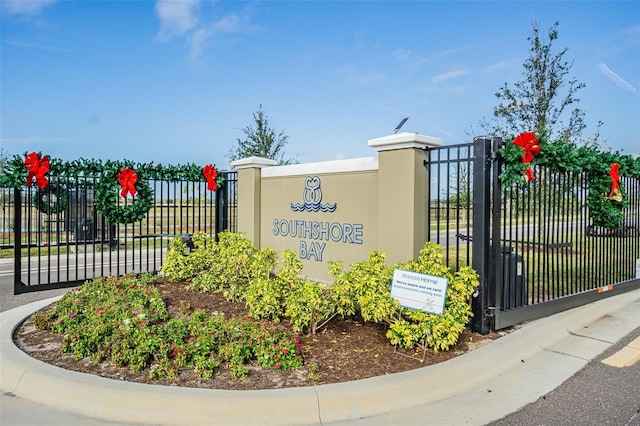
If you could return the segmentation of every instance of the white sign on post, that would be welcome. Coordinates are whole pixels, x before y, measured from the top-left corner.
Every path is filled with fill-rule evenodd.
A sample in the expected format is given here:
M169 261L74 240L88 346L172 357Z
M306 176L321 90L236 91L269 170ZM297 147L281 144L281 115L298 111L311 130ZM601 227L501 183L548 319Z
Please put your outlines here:
M398 300L401 306L441 315L443 315L446 298L446 292L449 280L445 278L398 269L395 269L391 289L391 295L394 299Z

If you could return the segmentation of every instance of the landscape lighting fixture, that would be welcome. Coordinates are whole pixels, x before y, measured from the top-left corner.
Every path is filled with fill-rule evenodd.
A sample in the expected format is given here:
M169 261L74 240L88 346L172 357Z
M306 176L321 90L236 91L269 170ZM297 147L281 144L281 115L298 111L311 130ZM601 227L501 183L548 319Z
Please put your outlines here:
M406 122L409 118L410 117L404 117L399 124L398 124L394 130L394 134L397 134L398 132L401 128Z

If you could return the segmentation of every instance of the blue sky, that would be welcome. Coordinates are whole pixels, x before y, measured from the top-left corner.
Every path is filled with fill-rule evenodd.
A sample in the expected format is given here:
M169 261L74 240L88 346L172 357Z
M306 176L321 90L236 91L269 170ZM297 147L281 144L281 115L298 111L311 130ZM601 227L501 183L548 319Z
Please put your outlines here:
M67 160L80 158L129 159L140 162L216 164L221 168L228 167L227 153L243 135L240 129L252 123L252 114L262 105L273 127L288 134L287 155L303 162L374 156L366 141L390 134L403 116L411 116L402 130L441 138L448 145L470 141L470 134L481 133L477 121L491 116L499 87L522 79L532 21L536 20L544 32L556 21L560 22L556 49L569 48L565 58L575 61L570 75L587 84L578 94L588 123L584 136L594 135L599 119L604 123L600 131L609 148L633 155L640 152L640 1L538 2L324 1L116 1L2 0L0 78L1 147L13 154L36 151Z

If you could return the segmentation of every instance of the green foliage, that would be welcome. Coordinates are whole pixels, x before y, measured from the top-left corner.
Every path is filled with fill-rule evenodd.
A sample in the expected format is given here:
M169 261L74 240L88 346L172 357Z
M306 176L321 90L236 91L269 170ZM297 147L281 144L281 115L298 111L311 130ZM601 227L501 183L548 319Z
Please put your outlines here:
M108 160L104 162L99 159L86 159L82 158L72 161L65 161L55 158L50 158L50 165L49 174L63 180L75 181L79 177L99 177L106 173L118 172L123 169L130 168L136 171L141 179L154 180L161 180L173 182L185 181L194 182L202 182L206 181L202 173L203 167L195 164L173 165L168 166L152 163L138 163L128 160ZM0 186L7 187L21 188L26 182L28 173L24 165L26 153L22 156L16 155L6 161L3 173L0 177ZM224 182L224 178L218 175L217 181L219 188Z
M275 130L269 126L268 118L260 105L259 110L253 114L255 126L249 125L242 129L246 139L237 139L238 144L236 148L229 151L227 155L228 159L232 161L253 156L272 159L277 161L279 165L291 164L297 161L294 159L284 159L284 148L288 141L289 136L282 131L276 134Z
M171 240L170 247L165 256L164 263L160 269L166 278L173 282L177 282L190 279L197 273L197 271L194 266L194 262L190 259L188 248L181 238L177 237Z
M283 315L285 310L285 299L290 290L295 282L299 280L299 275L302 270L302 264L296 257L294 250L286 250L283 254L282 264L277 276L273 277L266 275L256 277L251 280L245 294L245 298L247 306L251 315L257 318L269 318L278 322Z
M335 304L335 311L346 318L358 314L366 321L390 323L394 321L395 314L399 308L398 302L390 296L391 282L394 270L385 265L385 254L371 250L368 260L359 262L351 265L349 270L345 272L342 262L330 262L329 271L334 278L334 282L330 289L332 299Z
M360 315L364 320L389 324L387 336L392 344L407 348L413 348L420 345L425 341L434 351L447 350L457 343L459 337L471 317L470 300L473 290L478 284L478 277L473 269L466 267L455 273L445 265L440 245L427 242L421 252L420 257L415 260L398 264L393 268L385 267L383 253L371 252L369 260L352 264L349 271L345 271L341 262L330 262L330 271L335 280L329 291L337 313L344 316ZM447 278L449 282L447 290L445 307L443 316L400 307L399 302L390 296L391 282L395 268Z
M103 162L95 159L82 159L69 162L50 158L50 167L48 175L55 178L55 186L69 186L77 182L79 178L94 179L95 191L94 201L96 210L105 216L110 223L132 223L143 219L149 210L153 207L155 200L154 193L147 181L153 180L201 182L206 180L202 172L202 167L194 164L164 166L160 164L148 163L135 163L128 160ZM24 162L25 152L24 156L15 156L4 164L3 171L0 175L0 186L7 187L21 188L25 185L28 174ZM135 185L136 193L132 200L122 200L119 193L121 188L118 179L118 173L124 169L133 169L139 178ZM44 212L51 213L62 211L66 202L66 196L63 192L59 192L57 206L46 199L51 198L49 194L56 191L46 189L37 194L36 206ZM219 174L216 180L219 188L224 184L224 178ZM55 211L48 210L55 205Z
M110 169L104 171L95 187L94 203L97 211L103 214L109 223L119 223L124 224L136 222L142 220L150 209L154 206L155 198L154 193L148 183L139 176L139 179L135 185L137 191L135 196L132 201L122 200L120 193L121 186L118 180L118 175L121 169Z
M328 293L322 284L306 279L299 279L294 282L286 298L285 305L285 315L289 320L293 327L294 331L301 332L308 330L312 335L316 333L321 323L326 321L334 314L334 306Z
M623 155L617 152L603 152L592 146L578 146L573 143L562 140L547 142L545 134L539 136L541 151L530 164L522 164L522 148L513 144L511 140L507 140L500 152L504 160L504 167L501 176L502 186L507 187L524 184L523 176L528 166L539 166L547 168L552 173L587 173L588 194L586 202L589 209L589 214L595 226L600 226L615 230L620 229L623 218L623 210L628 207L628 197L625 190L624 182L619 182L623 195L623 200L619 201L608 198L611 186L611 179L609 173L612 163L618 163L620 177L640 179L640 158L635 158L629 155Z
M556 135L561 139L577 141L585 128L584 112L576 106L580 101L576 93L585 87L585 83L580 83L576 78L568 76L574 63L564 58L567 48L555 52L553 44L558 38L557 22L549 28L546 41L537 23L533 22L531 35L528 39L530 55L523 64L523 79L510 86L506 82L494 95L501 101L493 110L493 123L481 122L481 126L492 135L506 138L523 131L532 131L539 134L546 133L551 137ZM597 142L598 137L597 133L592 142Z
M192 280L191 288L200 291L222 292L227 299L234 301L243 300L246 289L251 279L255 277L268 277L270 272L277 265L276 252L269 248L259 249L255 248L249 239L240 233L232 233L227 231L219 234L219 242L203 233L194 233L192 239L194 248L190 251L180 238L173 239L165 260L162 270L166 277L173 282Z
M447 350L456 344L461 333L472 316L470 304L470 299L475 287L479 285L478 277L475 271L469 267L464 267L455 273L445 265L441 249L439 245L427 242L422 250L418 259L402 264L397 264L396 268L447 278L448 284L444 311L442 315L438 315L404 308L402 310L402 318L390 325L387 335L392 344L407 348L413 348L426 340L428 346L435 351Z
M219 236L219 242L208 269L197 276L193 281L191 287L199 291L221 291L228 300L237 301L243 300L245 291L252 277L269 273L275 263L275 252L270 249L259 250L255 248L250 240L240 233L222 232Z
M63 351L74 354L78 360L87 357L96 363L108 359L118 365L137 372L149 366L149 377L153 379L178 379L178 369L191 368L199 377L208 378L213 377L215 370L224 362L228 363L235 378L244 378L248 376L247 362L256 361L265 368L288 369L298 369L303 363L299 342L286 333L272 331L271 328L246 321L228 320L220 313L209 314L200 310L174 317L169 313L154 284L154 278L150 275L144 275L138 278L133 277L98 279L68 293L48 310L34 314L33 320L38 328L64 333Z

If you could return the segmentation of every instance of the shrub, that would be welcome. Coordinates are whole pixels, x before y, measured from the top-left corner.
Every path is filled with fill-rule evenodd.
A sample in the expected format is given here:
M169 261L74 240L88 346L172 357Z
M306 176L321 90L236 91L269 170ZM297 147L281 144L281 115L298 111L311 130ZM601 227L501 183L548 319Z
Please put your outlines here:
M442 315L438 315L410 309L402 308L402 318L392 323L386 335L392 344L407 348L415 347L425 341L436 352L440 350L447 350L457 343L459 337L472 315L470 304L470 299L475 287L479 284L476 272L471 267L464 267L455 273L445 265L440 246L428 242L421 251L419 259L395 266L398 268L443 277L449 279L446 295L445 308Z
M385 254L371 250L368 260L352 264L349 271L345 271L342 262L330 262L329 270L335 281L329 290L337 313L346 317L358 314L366 321L392 323L400 307L397 301L391 297L390 293L393 270L385 265Z
M257 318L268 318L278 322L285 312L285 299L296 281L300 280L299 275L302 270L302 264L296 257L296 253L292 250L286 250L283 254L281 267L276 276L271 276L268 274L261 274L250 281L245 294L246 304L249 310L249 314Z
M191 279L200 272L209 269L216 256L217 250L217 244L213 238L201 232L195 232L191 238L194 248L190 251L181 237L177 237L172 239L161 269L166 278L173 282L177 282Z
M245 321L228 320L220 313L208 314L200 309L171 318L154 284L154 278L149 274L137 278L133 276L103 278L92 281L68 293L53 305L51 309L34 314L34 323L41 329L47 329L65 334L63 341L63 351L72 353L79 359L87 357L97 363L109 358L117 365L138 371L150 366L149 378L178 379L178 368L192 368L199 377L210 378L222 362L228 362L234 377L243 378L248 376L247 362L255 360L267 368L292 369L302 366L302 356L297 341L287 334ZM273 362L265 361L265 353L273 358Z
M317 332L318 328L322 326L321 322L326 322L334 315L335 309L327 291L324 291L322 284L306 279L300 279L293 283L285 302L285 316L289 318L293 328L297 332L307 331L314 335Z
M276 253L272 249L266 248L260 250L253 246L252 242L241 233L222 232L219 236L219 241L216 249L208 263L209 267L206 271L199 271L191 283L191 288L200 291L207 291L222 292L226 299L233 301L240 301L244 299L246 289L253 277L267 276L276 264Z

